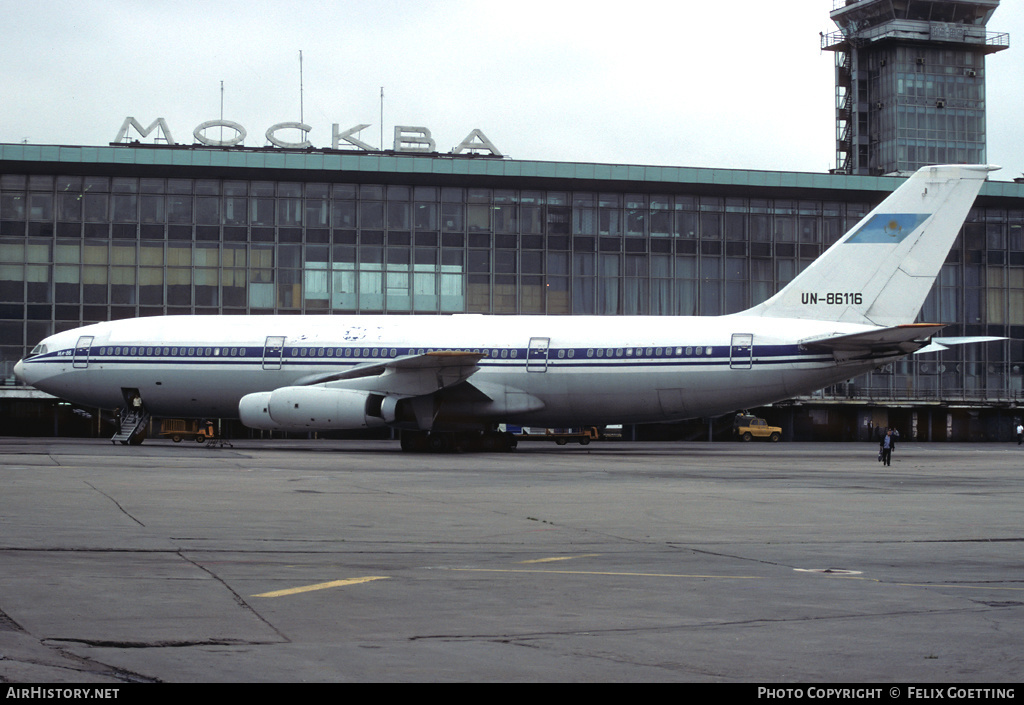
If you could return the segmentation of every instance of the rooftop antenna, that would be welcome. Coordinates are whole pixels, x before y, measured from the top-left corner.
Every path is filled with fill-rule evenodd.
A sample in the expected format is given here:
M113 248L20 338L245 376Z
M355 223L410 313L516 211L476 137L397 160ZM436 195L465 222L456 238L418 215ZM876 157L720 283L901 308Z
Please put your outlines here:
M224 82L222 79L220 82L220 139L221 143L223 143L223 132L224 110Z
M380 149L383 153L384 149L383 135L384 129L384 90L383 85L380 90Z
M302 52L300 49L299 54L300 82L300 123L304 123L303 95L303 80L302 57Z

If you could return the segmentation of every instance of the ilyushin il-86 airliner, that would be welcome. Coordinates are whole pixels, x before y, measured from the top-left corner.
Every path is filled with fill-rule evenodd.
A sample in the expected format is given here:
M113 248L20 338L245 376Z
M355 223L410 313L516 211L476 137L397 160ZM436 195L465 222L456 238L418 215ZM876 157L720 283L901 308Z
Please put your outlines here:
M918 171L776 295L746 311L717 317L416 315L306 316L166 316L98 323L47 337L14 367L22 381L73 403L102 408L125 408L118 441L140 443L148 417L237 418L251 428L297 432L378 427L400 429L403 450L443 450L466 444L487 449L514 448L514 438L498 431L499 424L563 427L668 421L713 416L809 393L913 353L969 340L933 338L942 324L913 323L991 167L983 165L928 166Z

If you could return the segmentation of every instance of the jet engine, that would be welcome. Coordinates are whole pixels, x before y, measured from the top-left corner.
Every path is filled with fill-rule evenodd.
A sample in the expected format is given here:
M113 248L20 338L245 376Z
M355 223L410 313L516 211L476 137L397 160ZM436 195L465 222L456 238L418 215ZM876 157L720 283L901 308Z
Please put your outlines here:
M268 406L271 392L260 392L246 395L239 401L239 418L246 427L264 430L281 430L281 426L273 421L269 414Z
M239 412L242 422L249 427L267 430L300 431L338 429L360 429L385 425L383 410L385 400L384 396L363 391L312 386L281 387L271 392L263 392L246 395L239 401Z

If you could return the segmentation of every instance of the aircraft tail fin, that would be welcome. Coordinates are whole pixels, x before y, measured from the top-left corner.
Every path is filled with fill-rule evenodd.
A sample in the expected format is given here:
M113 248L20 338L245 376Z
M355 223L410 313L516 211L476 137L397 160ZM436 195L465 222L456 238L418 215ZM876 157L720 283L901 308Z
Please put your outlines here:
M986 165L927 166L919 170L776 295L739 315L825 320L886 326L896 326L914 321L988 173L998 168Z

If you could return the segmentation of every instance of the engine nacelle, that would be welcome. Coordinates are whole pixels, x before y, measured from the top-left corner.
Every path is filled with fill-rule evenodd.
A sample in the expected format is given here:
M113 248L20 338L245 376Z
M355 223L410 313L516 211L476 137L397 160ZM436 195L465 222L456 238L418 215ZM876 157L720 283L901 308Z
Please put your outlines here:
M265 430L282 430L280 425L271 420L268 407L272 392L259 392L249 394L242 397L239 403L239 418L244 425L250 428Z
M304 430L357 429L384 426L385 422L381 415L383 396L363 391L312 386L281 387L269 393L266 406L269 417L279 430Z

